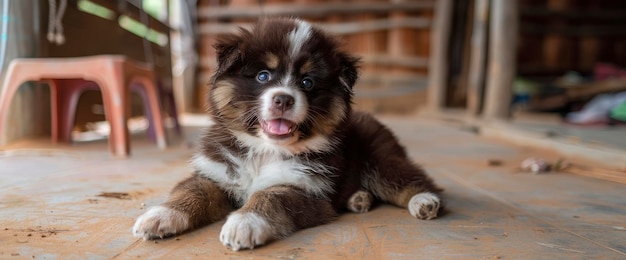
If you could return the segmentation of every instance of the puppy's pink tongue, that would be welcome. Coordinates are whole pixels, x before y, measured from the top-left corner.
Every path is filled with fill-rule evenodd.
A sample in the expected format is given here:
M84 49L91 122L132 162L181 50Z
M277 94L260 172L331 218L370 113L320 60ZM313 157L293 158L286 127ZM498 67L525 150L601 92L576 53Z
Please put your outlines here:
M275 120L271 120L267 121L268 125L267 129L269 133L276 135L281 135L288 134L293 125L293 123L287 120L281 119L273 119Z

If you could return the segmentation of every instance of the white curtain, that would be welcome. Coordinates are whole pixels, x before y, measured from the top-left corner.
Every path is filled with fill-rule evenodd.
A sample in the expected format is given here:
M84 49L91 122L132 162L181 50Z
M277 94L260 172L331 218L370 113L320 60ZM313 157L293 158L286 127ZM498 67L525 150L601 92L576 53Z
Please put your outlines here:
M38 37L40 30L39 0L0 0L0 78L3 83L7 68L12 60L19 57L36 57L39 47ZM49 132L49 89L31 84L24 84L13 99L7 122L0 122L0 127L5 130L0 138L0 145L24 136L41 135Z

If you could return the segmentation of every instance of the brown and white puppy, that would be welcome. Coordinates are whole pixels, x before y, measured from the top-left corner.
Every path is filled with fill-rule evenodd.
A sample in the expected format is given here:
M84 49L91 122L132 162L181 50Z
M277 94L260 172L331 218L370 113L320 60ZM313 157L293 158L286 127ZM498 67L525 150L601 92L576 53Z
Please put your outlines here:
M250 249L274 239L284 237L300 229L321 225L334 219L340 211L367 212L374 200L388 203L408 209L411 215L419 219L434 219L442 207L439 189L420 167L410 161L404 149L388 129L369 115L351 111L352 88L357 78L357 59L340 50L337 41L325 32L301 20L284 18L280 19L263 19L250 30L243 29L237 34L228 35L219 39L216 45L219 67L214 76L209 96L209 112L214 122L202 140L201 148L191 161L196 172L174 188L167 202L160 206L153 207L137 219L133 229L134 235L146 239L155 239L174 235L227 218L220 235L221 242L233 250Z

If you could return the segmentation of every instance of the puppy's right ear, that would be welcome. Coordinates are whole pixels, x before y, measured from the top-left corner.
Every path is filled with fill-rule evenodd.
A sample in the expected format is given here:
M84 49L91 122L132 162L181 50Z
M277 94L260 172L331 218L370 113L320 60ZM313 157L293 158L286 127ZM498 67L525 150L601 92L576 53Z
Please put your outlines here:
M342 83L346 89L351 93L353 88L359 76L358 71L359 63L360 59L347 54L348 53L341 53L339 56L339 61L341 68L340 78Z
M218 39L216 44L213 45L216 51L218 67L216 72L213 78L216 78L224 73L230 69L235 63L241 59L242 51L241 52L242 46L242 36L234 34L230 34L222 36Z

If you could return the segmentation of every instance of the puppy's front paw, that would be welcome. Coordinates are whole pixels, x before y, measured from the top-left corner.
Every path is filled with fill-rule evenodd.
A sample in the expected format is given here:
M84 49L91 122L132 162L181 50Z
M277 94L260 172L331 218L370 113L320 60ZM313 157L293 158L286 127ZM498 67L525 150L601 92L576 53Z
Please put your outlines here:
M424 193L419 193L413 196L409 202L408 207L410 214L415 217L419 219L425 220L429 220L437 217L438 212L440 208L441 202L439 197L435 194L428 192L422 192Z
M133 232L134 236L143 238L144 240L162 238L174 235L189 229L189 217L183 212L162 206L157 206L151 208L137 219L133 227Z
M373 203L373 198L371 194L369 192L360 190L356 192L349 198L347 205L347 208L351 211L357 213L363 213L368 212L371 207Z
M271 228L269 224L264 217L252 212L247 212L243 213L234 213L229 216L220 233L220 240L225 246L230 247L233 251L237 251L241 249L252 249L256 246L263 244L272 237Z

